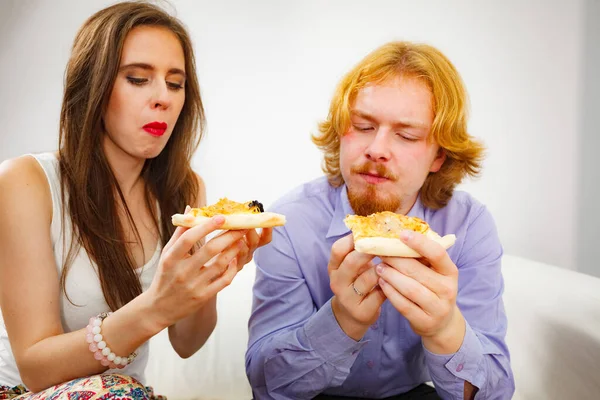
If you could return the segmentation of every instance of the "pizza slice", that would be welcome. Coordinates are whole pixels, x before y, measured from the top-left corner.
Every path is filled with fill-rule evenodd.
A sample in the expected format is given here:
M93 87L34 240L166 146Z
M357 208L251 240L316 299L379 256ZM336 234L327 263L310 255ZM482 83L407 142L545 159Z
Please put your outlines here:
M225 230L233 230L263 228L285 225L286 219L284 215L270 212L265 212L262 204L256 200L244 203L239 203L222 197L217 203L200 208L193 208L184 214L176 214L172 216L172 223L176 226L192 227L202 223L214 216L222 214L225 218L225 222L221 228Z
M355 248L358 252L370 254L378 256L388 256L418 258L422 256L399 239L400 232L403 230L411 230L425 235L447 249L455 243L456 238L454 234L449 234L442 237L437 233L432 230L426 222L416 217L411 217L386 211L367 216L347 215L344 221L346 225L352 232L355 244Z

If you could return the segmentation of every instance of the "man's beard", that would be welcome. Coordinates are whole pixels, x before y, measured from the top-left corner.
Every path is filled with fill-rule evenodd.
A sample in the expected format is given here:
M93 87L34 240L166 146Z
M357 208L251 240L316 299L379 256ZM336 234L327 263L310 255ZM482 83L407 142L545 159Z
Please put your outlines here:
M401 207L401 199L396 196L383 193L377 189L377 185L366 183L366 187L363 190L352 188L348 184L348 197L350 204L356 215L366 216L377 212L388 211L395 212ZM396 182L397 177L390 172L382 164L375 164L375 168L378 175L389 179ZM369 162L359 167L352 167L351 172L357 174L368 173L374 169L369 167Z
M399 198L392 195L386 195L377 191L376 185L369 184L364 190L353 190L348 186L348 197L350 204L356 215L366 216L377 212L388 211L395 212L401 207L401 202Z

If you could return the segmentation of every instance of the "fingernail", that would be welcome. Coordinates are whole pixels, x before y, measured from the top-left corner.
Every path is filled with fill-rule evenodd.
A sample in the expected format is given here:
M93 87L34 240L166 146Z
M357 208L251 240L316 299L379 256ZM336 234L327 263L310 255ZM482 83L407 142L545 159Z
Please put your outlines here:
M217 224L219 225L225 222L225 217L221 215L216 215L218 216L213 217L213 221Z
M382 279L384 278L379 278L378 283L380 287L383 287L387 285L387 283Z
M410 230L403 230L400 234L400 238L405 241L406 241L410 240L413 236L413 232Z
M384 272L384 268L382 264L380 264L376 266L376 271L378 274L382 274Z
M183 213L186 213L190 211L191 209L192 208L188 205L186 205L185 212Z

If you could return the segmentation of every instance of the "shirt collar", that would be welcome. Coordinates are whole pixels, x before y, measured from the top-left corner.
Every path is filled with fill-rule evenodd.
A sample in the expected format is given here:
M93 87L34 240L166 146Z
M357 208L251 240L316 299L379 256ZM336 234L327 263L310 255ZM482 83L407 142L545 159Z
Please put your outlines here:
M348 199L347 188L345 184L338 188L338 194L336 197L336 202L332 220L327 233L326 238L329 238L339 236L343 236L350 232L350 230L345 224L343 220L349 214L355 214L351 207Z

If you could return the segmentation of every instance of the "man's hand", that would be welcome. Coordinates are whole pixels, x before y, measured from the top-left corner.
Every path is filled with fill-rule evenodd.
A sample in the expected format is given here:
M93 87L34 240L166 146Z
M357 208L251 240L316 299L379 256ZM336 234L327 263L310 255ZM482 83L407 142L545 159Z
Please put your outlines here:
M351 234L333 243L328 269L330 280L330 286L334 294L332 301L332 309L338 323L347 335L357 341L361 339L369 328L379 317L381 305L385 300L385 296L377 285L378 278L372 262L373 256L355 251L352 235Z
M465 320L456 304L458 285L458 269L452 261L444 248L434 241L421 234L410 231L403 231L400 237L402 241L422 255L421 259L389 257L382 257L383 263L376 268L377 273L380 277L379 284L383 292L392 304L410 323L413 330L422 337L423 344L430 352L438 354L449 354L454 353L461 347L465 333Z

